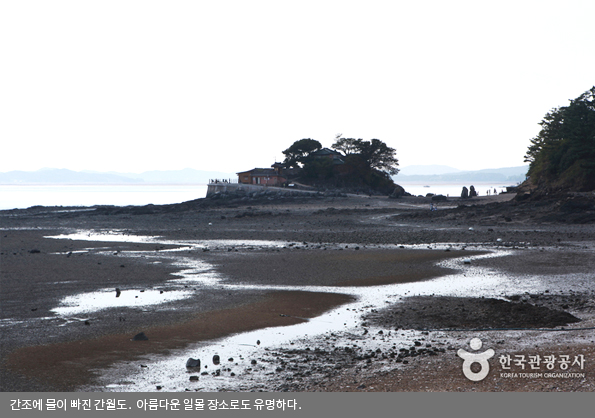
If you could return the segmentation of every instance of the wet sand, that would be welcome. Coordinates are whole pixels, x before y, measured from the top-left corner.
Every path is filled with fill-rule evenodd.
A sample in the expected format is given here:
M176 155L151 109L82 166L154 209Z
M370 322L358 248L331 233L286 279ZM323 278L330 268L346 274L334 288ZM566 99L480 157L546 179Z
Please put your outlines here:
M158 214L116 214L66 213L40 209L2 215L2 391L75 390L92 382L98 370L120 361L136 361L146 355L164 353L197 342L255 329L301 322L348 302L351 297L338 293L271 291L268 286L372 286L430 280L453 271L436 265L437 261L482 253L465 248L475 243L488 249L504 247L514 249L517 253L504 264L490 258L476 262L490 268L497 267L516 277L573 273L584 278L593 266L591 247L593 227L503 223L470 229L457 221L395 222L394 217L407 211L423 210L426 204L418 199L400 201L359 197L227 207ZM232 292L215 286L199 293L201 297L172 303L173 309L112 309L62 322L52 318L63 296L107 288L169 290L166 284L180 268L167 261L156 263L151 258L124 256L131 251L165 254L178 246L171 244L60 240L44 237L73 232L80 229L163 237L172 240L279 240L283 247L236 247L232 244L212 244L208 251L188 250L187 257L209 262L226 283L248 283L255 286L246 292ZM428 361L401 362L391 373L366 362L366 371L353 359L313 383L307 376L296 376L291 385L272 382L268 390L459 390L446 382L448 374L460 367L451 350L417 357ZM557 383L560 390L592 390L593 373L583 384L568 379ZM506 385L473 387L477 390L522 390L523 381L508 379ZM574 352L585 350L592 366L591 340L567 340ZM591 304L570 306L570 312L591 322ZM444 376L430 372L449 355L446 371ZM588 303L593 288L576 290ZM130 341L141 330L149 337L149 341ZM551 385L529 385L527 390L553 390ZM560 309L569 302L559 300L550 309ZM448 243L448 251L436 248L435 243ZM295 359L311 355L295 352ZM540 246L549 247L545 253L539 251Z

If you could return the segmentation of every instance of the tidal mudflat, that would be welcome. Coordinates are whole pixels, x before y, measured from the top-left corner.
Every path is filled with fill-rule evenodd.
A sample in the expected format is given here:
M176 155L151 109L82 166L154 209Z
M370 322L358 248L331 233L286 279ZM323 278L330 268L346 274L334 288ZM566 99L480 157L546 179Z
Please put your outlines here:
M5 391L67 390L98 391L201 391L496 390L593 390L594 291L593 225L550 225L492 220L486 224L448 219L412 219L411 214L426 207L421 199L393 200L382 198L350 197L207 207L136 212L129 210L66 211L50 208L2 212L2 386ZM585 360L569 367L584 377L527 379L500 378L497 358L486 380L472 383L461 374L461 359L455 354L476 336L499 355L547 355L550 351ZM201 366L186 368L188 358L201 359ZM139 341L133 338L142 332L148 339Z

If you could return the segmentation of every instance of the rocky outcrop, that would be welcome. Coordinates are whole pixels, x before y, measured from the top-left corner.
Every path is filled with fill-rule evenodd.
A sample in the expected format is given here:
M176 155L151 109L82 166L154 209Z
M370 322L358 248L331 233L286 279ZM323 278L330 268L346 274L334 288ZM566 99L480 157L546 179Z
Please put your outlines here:
M394 190L389 196L389 198L399 198L404 196L409 195L402 186L398 185L397 184Z

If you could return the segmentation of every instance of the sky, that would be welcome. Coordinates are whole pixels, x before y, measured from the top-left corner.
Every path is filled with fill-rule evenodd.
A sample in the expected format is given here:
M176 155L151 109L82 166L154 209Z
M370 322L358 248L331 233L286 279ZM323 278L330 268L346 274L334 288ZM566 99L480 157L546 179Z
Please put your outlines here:
M566 105L595 84L595 0L403 1L308 1L219 0L215 1L113 1L12 0L0 2L0 171L35 170L46 167L79 170L134 172L190 168L234 173L272 164L283 159L282 151L301 138L313 138L330 148L337 136L381 140L396 149L400 166L439 164L466 170L524 165L523 157L531 139L540 131L539 123L550 109Z

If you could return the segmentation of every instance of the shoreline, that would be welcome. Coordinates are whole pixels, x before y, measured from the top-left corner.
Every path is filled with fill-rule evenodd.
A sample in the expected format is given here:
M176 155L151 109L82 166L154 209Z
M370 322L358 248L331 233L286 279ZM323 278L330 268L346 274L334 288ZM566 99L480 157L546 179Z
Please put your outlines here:
M271 287L317 284L348 289L354 286L382 287L389 283L432 284L454 271L434 265L439 259L456 259L477 254L469 250L475 244L488 250L502 248L512 249L517 254L503 264L496 258L480 258L472 263L497 271L522 283L525 275L572 273L579 279L594 265L591 256L579 248L592 245L591 231L570 226L523 227L501 224L493 235L484 227L475 230L455 225L421 227L411 223L404 225L391 222L389 216L397 211L416 211L417 200L395 201L361 197L286 204L280 202L248 208L220 207L175 215L90 215L86 213L53 214L48 212L6 218L2 230L3 298L27 289L41 292L45 282L65 282L52 289L56 296L44 293L34 308L29 302L16 316L18 306L4 303L3 332L14 340L3 341L2 358L3 391L57 388L45 380L70 364L74 364L72 375L61 384L61 388L90 387L89 364L104 369L116 359L132 361L147 354L179 349L185 343L205 340L198 331L217 337L247 330L257 330L275 323L297 323L335 307L333 313L350 297L333 293L307 293L319 299L298 298L292 314L277 313L275 309L288 307L287 291L271 294ZM184 250L187 258L206 261L224 280L223 284L246 283L253 287L239 295L217 288L201 293L201 307L187 301L173 302L174 310L127 311L126 323L116 322L120 312L87 318L91 325L80 323L57 324L50 329L58 334L49 339L39 334L34 317L46 315L66 293L121 286L124 281L131 288L163 288L180 267L173 266L172 258L179 246L166 240L210 242L207 252L202 246ZM364 345L380 343L369 326L370 331L355 350L340 357L325 338L346 342L354 336L322 336L304 344L315 345L317 341L335 362L332 370L314 361L318 356L303 347L292 351L294 360L310 357L311 374L318 368L325 369L328 377L295 376L292 383L281 384L271 377L267 390L425 390L420 386L403 384L403 379L415 369L422 377L429 364L402 361L377 384L361 383L354 388L345 383L350 371L359 370L362 382L380 378L388 364L383 364L374 374L360 368L362 360L370 371L375 368L363 358ZM154 242L109 242L44 239L40 237L84 229L117 230L121 233L164 237ZM70 354L39 365L30 364L43 350L43 343L70 348L59 351ZM130 346L133 330L154 332L155 346L146 352ZM238 246L220 239L280 241L285 248ZM444 353L428 350L415 359L448 360L453 371L459 366L448 350ZM104 345L115 344L108 335L127 336L126 349L111 358ZM234 317L248 318L250 313L263 315L264 310L278 314L263 322L255 317L245 322L222 318L223 312L235 312ZM405 345L421 338L418 331L410 330L393 343ZM518 382L511 379L497 388L486 386L484 390L519 390ZM538 248L548 240L550 250L565 261L555 262ZM89 352L96 350L96 359L87 358L73 348L82 341ZM429 390L458 390L428 378ZM586 302L592 299L593 288L581 278ZM586 318L592 314L581 305L575 304L570 309ZM214 322L221 333L208 334L204 319ZM22 380L13 371L27 369L33 381ZM568 302L561 297L546 309L559 309ZM7 325L6 319L18 317L26 327ZM391 348L383 361L398 359L398 351ZM404 273L390 272L388 267L395 264L403 266ZM268 349L278 354L288 352L267 342ZM593 390L590 381L574 390ZM580 341L572 343L576 350L582 350ZM81 279L80 271L86 271L89 278ZM549 386L537 387L532 390L551 390ZM286 376L286 367L275 373ZM505 240L501 245L495 236L503 236ZM169 256L156 264L158 257Z

